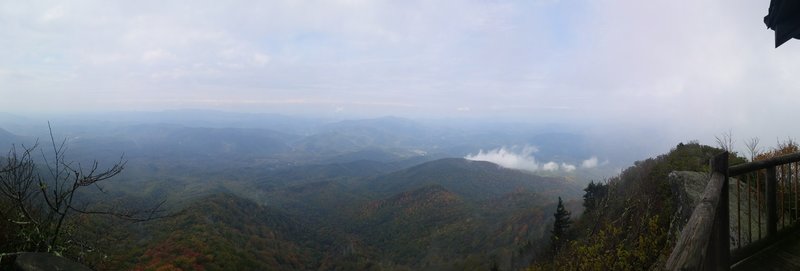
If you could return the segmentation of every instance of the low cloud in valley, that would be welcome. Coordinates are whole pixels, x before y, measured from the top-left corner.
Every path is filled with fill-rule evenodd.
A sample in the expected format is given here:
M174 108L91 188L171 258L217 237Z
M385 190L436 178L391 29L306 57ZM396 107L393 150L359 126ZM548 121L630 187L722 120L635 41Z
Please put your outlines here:
M502 147L486 151L481 150L476 154L470 154L464 157L466 160L482 161L486 161L494 163L506 168L524 170L533 172L538 171L555 171L572 172L579 168L575 165L564 162L551 161L543 163L538 162L533 154L539 151L535 146L527 145L523 147L516 146L510 147ZM581 168L594 168L599 165L597 157L594 156L582 162Z

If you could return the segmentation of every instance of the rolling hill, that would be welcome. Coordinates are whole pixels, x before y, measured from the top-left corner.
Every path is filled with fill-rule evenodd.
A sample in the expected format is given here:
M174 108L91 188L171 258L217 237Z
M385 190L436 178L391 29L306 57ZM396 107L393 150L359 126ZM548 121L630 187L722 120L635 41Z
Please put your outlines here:
M392 194L419 188L430 185L439 185L450 191L470 200L484 200L504 195L519 190L527 190L544 194L571 196L579 196L580 189L578 185L557 177L543 177L522 171L504 168L496 164L483 161L472 161L460 158L446 158L425 163L402 170L368 180L363 185L365 189L376 192L383 195Z

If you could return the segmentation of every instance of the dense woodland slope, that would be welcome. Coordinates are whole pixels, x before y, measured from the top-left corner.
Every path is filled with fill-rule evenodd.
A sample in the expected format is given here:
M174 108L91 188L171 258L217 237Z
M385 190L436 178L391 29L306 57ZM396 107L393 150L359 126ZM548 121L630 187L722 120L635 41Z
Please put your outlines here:
M155 232L150 236L137 236L132 240L153 239L141 253L127 256L108 263L108 267L126 266L136 268L194 265L226 269L237 262L247 269L259 269L264 264L280 269L369 270L401 269L480 270L488 268L492 257L501 257L510 262L516 248L541 239L550 223L554 196L578 197L579 187L562 179L540 177L514 170L505 169L491 163L470 161L462 159L444 159L375 177L319 181L306 181L280 186L270 185L263 193L264 205L230 194L215 194L195 201L174 217L151 223L147 232ZM329 167L337 172L342 168ZM285 176L282 170L277 176Z
M695 143L677 145L669 153L639 162L625 170L618 176L596 184L592 183L585 189L583 204L585 208L582 216L575 220L560 248L540 255L531 270L640 270L644 269L659 270L671 251L681 225L676 216L676 199L668 178L669 173L675 171L686 171L709 172L709 159L724 150ZM731 164L745 162L743 158L731 155Z
M197 269L218 270L396 270L400 269L459 270L484 270L499 258L508 269L518 256L516 250L532 242L540 242L552 221L551 214L555 207L552 199L558 196L579 198L580 187L562 178L542 177L516 170L506 169L490 163L457 159L441 159L390 172L396 165L365 161L270 171L241 190L216 185L195 183L194 196L186 197L185 181L177 180L171 185L160 183L161 187L183 192L160 194L174 200L172 216L145 223L128 224L106 218L84 215L77 216L69 222L75 229L74 236L85 237L92 249L71 248L62 252L98 269L185 270ZM137 194L86 194L85 197L132 197ZM150 195L139 199L144 202L157 196ZM13 229L14 225L3 225Z

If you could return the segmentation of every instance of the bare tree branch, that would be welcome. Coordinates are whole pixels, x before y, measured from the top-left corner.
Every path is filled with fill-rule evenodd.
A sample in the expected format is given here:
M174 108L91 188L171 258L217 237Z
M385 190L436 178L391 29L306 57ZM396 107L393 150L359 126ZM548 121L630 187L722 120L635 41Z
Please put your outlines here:
M727 132L724 132L720 135L715 137L718 147L730 153L733 153L733 148L734 144L732 131L728 130Z
M750 161L754 161L758 155L760 155L762 151L761 147L759 147L760 139L757 137L753 137L748 140L745 144L748 150L750 157Z
M21 151L13 145L0 167L0 197L10 201L21 215L12 221L20 226L29 227L33 235L28 240L30 249L38 251L51 251L65 245L76 243L63 229L68 217L72 214L104 215L136 223L167 217L163 200L148 208L138 209L119 208L123 202L106 209L88 209L90 200L82 198L76 201L76 194L85 187L95 186L100 192L105 193L99 183L115 177L125 169L127 162L122 154L119 161L101 171L98 160L93 161L90 167L84 167L79 163L66 160L66 138L57 144L50 124L48 121L49 134L53 153L49 156L40 149L45 166L46 177L39 174L32 155L38 146L38 140L33 147L28 148L23 145ZM95 206L103 205L98 202L93 202ZM77 207L80 203L84 207Z

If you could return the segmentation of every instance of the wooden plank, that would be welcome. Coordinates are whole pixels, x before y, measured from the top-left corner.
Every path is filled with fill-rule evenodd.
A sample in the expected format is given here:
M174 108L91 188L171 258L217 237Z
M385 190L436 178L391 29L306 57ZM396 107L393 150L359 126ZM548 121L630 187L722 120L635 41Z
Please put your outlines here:
M782 253L787 253L794 256L796 259L800 259L800 228L795 228L779 231L776 237L760 240L753 245L745 247L747 251L734 251L739 256L747 256L733 266L732 270L800 270L800 265L794 265L790 268L786 269L784 263L779 263L784 256L778 256Z

